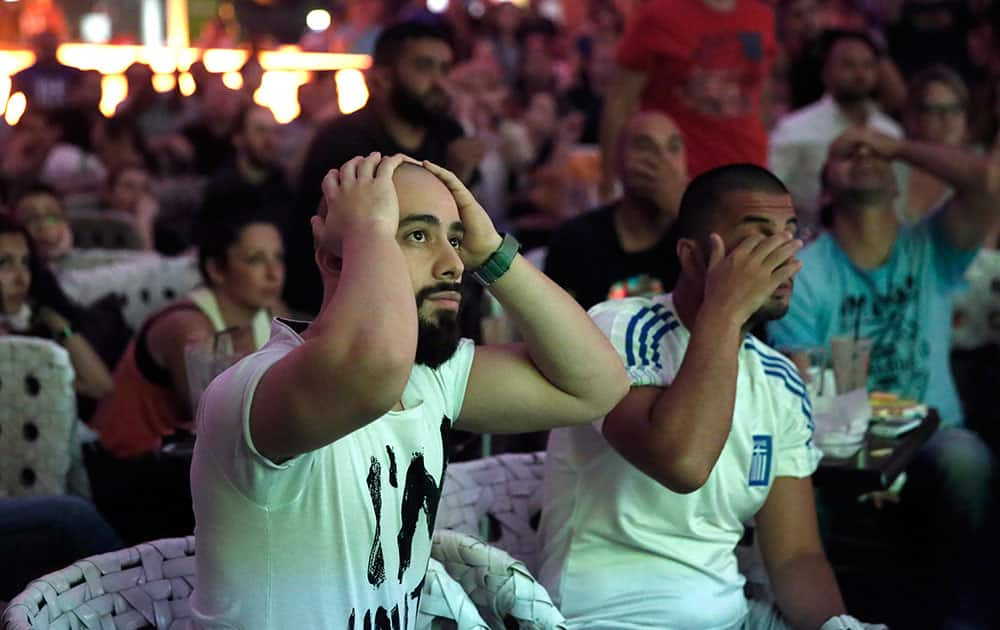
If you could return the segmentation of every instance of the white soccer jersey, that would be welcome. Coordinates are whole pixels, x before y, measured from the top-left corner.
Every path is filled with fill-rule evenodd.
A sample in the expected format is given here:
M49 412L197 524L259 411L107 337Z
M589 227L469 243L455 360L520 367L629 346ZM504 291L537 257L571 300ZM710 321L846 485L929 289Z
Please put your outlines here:
M541 524L544 549L540 577L573 628L686 629L730 628L739 624L748 611L734 550L748 522L764 504L775 476L807 477L815 471L822 454L812 445L811 407L794 364L749 334L740 351L736 399L731 432L706 485L689 495L673 493L631 465L608 444L601 433L602 422L552 431L550 436L545 481L545 506ZM620 353L634 386L670 386L680 366L691 335L677 317L670 294L651 298L636 298L598 304L589 313Z

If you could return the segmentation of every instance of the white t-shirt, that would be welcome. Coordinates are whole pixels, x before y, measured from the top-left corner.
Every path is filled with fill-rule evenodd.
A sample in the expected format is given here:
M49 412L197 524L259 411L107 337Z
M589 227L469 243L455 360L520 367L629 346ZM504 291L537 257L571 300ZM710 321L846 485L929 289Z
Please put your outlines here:
M734 550L748 523L763 505L775 476L807 477L817 468L821 454L812 444L811 408L793 364L749 334L740 351L736 399L731 433L705 486L688 495L673 493L634 467L607 443L601 432L603 422L555 430L550 434L544 486L545 504L541 522L543 554L540 578L573 628L668 629L709 629L737 627L748 611ZM589 313L620 353L634 386L667 386L675 380L691 334L679 321L669 294L650 298L633 298L595 305Z
M213 381L202 398L197 416L198 432L191 475L196 527L197 586L191 599L195 617L203 628L277 629L414 627L421 586L430 554L430 540L445 467L444 440L461 408L474 352L473 342L463 339L454 356L437 370L415 365L403 395L404 411L391 412L333 443L277 466L255 450L249 431L249 411L257 385L267 369L303 342L296 329L306 324L274 320L270 341L259 351L236 364Z

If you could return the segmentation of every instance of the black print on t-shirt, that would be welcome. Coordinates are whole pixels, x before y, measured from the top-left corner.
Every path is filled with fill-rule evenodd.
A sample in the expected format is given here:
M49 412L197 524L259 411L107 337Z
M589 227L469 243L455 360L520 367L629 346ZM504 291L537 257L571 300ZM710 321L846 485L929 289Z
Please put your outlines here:
M841 334L852 334L857 327L873 340L869 366L869 388L874 390L889 391L903 395L920 397L925 393L929 377L927 359L930 350L929 345L922 335L916 307L920 302L920 288L913 274L908 274L897 282L889 282L884 291L874 291L866 295L846 295L840 303Z
M367 483L372 503L375 523L375 533L369 557L368 570L368 582L377 588L385 581L384 557L380 542L381 528L381 466L375 457L372 457L367 479Z
M410 565L412 552L412 542L420 512L424 512L429 537L433 531L447 464L447 437L452 423L450 419L443 415L440 427L442 465L438 482L427 472L422 451L414 452L407 471L400 511L401 528L397 536L399 555L398 581L401 586L405 572ZM369 556L368 581L376 589L383 584L386 578L381 538L382 486L382 465L373 455L366 480L371 500L375 524L375 531ZM373 616L372 610L366 611L363 620L363 630L401 630L398 604L389 611L381 606L376 609ZM414 610L419 608L420 595L424 582L425 576L403 603L403 629L409 626L409 599L415 599L417 604ZM392 487L397 487L396 460L394 451L390 445L385 445L386 452L389 462L389 482ZM349 630L355 630L357 612L353 608L346 625Z

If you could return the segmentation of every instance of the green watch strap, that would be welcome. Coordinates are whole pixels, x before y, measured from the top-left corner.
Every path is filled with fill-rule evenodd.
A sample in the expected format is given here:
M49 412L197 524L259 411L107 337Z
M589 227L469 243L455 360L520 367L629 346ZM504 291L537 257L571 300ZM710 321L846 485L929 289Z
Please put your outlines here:
M480 267L472 272L473 277L484 287L488 287L494 283L508 271L520 248L520 243L510 234L504 234L500 245Z

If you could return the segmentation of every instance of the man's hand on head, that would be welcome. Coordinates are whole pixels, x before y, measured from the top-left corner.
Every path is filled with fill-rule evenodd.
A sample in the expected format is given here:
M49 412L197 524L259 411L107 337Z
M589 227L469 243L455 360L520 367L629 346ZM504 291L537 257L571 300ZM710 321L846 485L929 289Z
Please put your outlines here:
M502 240L488 214L458 177L450 171L425 160L422 165L444 183L451 192L456 202L465 233L459 253L462 260L467 269L478 269L500 246Z
M899 153L901 141L891 136L884 134L869 127L855 126L849 128L840 135L831 146L831 151L840 154L851 154L860 148L865 147L882 157L889 160L896 159Z
M395 237L399 222L399 204L392 178L395 171L403 161L413 161L401 154L383 158L380 153L374 152L365 157L357 156L346 163L339 169L332 169L323 179L322 188L327 210L326 217L313 216L312 223L314 235L318 241L339 252L338 244L349 231L358 230Z

